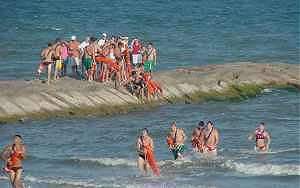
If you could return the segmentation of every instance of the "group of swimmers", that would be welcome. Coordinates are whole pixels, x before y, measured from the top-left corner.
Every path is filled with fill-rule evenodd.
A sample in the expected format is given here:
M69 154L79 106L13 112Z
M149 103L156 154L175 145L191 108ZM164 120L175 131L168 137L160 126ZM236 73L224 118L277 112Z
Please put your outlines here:
M9 177L9 179L13 188L24 188L21 179L22 173L23 171L22 162L26 157L26 147L23 142L23 139L21 135L15 135L11 144L7 145L3 150L0 157L5 163L3 170ZM200 121L197 127L193 130L191 140L193 151L206 158L213 158L217 156L217 152L219 141L219 132L212 122L208 121L205 125L204 121ZM143 175L147 175L150 168L155 176L160 176L160 168L156 161L154 153L154 142L147 128L145 128L138 137L136 142L137 160L137 165ZM177 127L176 122L171 122L170 130L166 137L166 146L173 155L174 160L182 160L185 156L185 142L187 138L185 132L182 128ZM262 122L248 138L251 141L254 137L256 142L255 149L258 152L268 152L271 139L270 134L265 128L265 124Z
M107 33L103 33L98 39L94 37L88 37L81 43L78 41L76 36L72 36L70 41L68 41L57 39L53 43L49 43L47 47L42 50L41 55L41 60L35 78L40 79L41 74L44 70L48 69L47 83L50 84L53 72L54 72L53 79L56 80L67 75L67 68L70 63L72 66L72 76L78 79L82 79L90 81L108 82L113 81L115 88L122 86L128 89L131 93L136 95L139 97L162 96L162 90L158 83L152 79L152 74L154 67L157 63L157 51L150 41L147 45L135 37L129 45L129 37L115 36L108 37Z
M204 158L210 159L214 159L217 155L217 151L220 138L219 137L219 131L210 120L205 125L205 121L200 121L197 127L193 130L191 140L192 147L194 152L200 154ZM158 176L160 175L160 171L155 159L154 152L154 147L153 140L149 134L149 131L146 127L138 138L136 144L137 156L137 165L143 175L147 175L149 169L152 169L154 175ZM170 131L167 135L166 140L167 146L169 150L172 154L175 160L180 160L184 159L184 153L185 147L186 135L183 129L176 126L176 122L172 122L170 127ZM248 139L252 141L254 137L256 144L255 147L255 151L260 152L268 152L271 139L270 134L265 130L265 125L262 121L254 132L249 135Z

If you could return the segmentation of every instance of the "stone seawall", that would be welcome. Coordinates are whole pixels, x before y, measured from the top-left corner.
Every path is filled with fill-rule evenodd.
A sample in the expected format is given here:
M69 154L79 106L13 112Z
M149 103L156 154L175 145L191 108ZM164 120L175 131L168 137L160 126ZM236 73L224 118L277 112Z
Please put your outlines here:
M244 62L239 63L216 65L210 65L172 70L159 72L154 74L155 80L161 84L164 93L162 98L146 102L139 100L123 89L117 90L113 88L111 84L106 84L95 82L80 81L69 78L65 78L54 82L50 85L35 80L31 81L0 81L0 123L29 119L37 119L53 117L62 117L74 115L102 115L127 112L133 110L159 104L174 103L179 101L188 102L197 102L203 100L241 99L259 94L263 88L270 87L284 87L291 86L300 89L300 66L288 64L259 64Z

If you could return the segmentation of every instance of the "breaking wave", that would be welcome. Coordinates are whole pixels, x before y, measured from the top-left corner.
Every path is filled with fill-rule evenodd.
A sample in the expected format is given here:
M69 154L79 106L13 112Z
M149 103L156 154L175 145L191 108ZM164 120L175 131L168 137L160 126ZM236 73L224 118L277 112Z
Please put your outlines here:
M136 166L136 161L127 159L119 158L72 158L70 159L76 162L83 162L92 163L96 163L100 165L109 166Z
M256 176L262 175L279 176L300 176L300 165L283 164L282 165L268 164L252 163L248 164L237 162L231 161L233 160L228 160L222 165L225 167L244 174Z

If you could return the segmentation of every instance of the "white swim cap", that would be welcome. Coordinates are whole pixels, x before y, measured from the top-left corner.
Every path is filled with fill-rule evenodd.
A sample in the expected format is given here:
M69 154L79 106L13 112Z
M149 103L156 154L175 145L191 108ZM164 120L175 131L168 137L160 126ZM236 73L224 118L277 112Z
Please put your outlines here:
M107 34L106 33L102 33L103 38L104 37L107 37Z
M71 40L76 40L76 36L74 34L71 38Z

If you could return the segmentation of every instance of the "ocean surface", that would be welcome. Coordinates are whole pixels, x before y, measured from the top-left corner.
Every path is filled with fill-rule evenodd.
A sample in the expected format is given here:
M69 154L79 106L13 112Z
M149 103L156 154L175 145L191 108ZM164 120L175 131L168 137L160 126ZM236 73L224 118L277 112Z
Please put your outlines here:
M26 188L82 188L116 187L171 188L177 187L222 188L240 187L287 188L300 187L300 91L267 89L258 97L239 102L209 102L198 104L161 106L147 111L139 111L117 116L55 119L0 125L0 148L8 143L12 135L19 133L23 135L28 148L29 155L24 165L24 177ZM99 37L103 31L111 35L121 35L140 38L147 42L151 40L158 49L159 59L157 70L166 70L181 67L220 63L248 61L263 63L273 63L277 62L299 64L300 40L300 1L296 0L250 0L205 1L199 0L164 0L140 1L128 0L124 1L92 0L81 1L77 0L69 1L53 0L49 1L35 0L19 0L7 1L1 0L0 5L0 80L17 79L32 79L39 62L39 53L46 44L58 37L68 39L72 34L83 40L87 35ZM179 126L185 129L189 137L193 128L201 119L214 121L221 134L221 140L219 156L215 161L208 161L191 152L191 144L187 141L188 150L184 161L171 161L172 157L166 148L165 139L171 121L176 120ZM162 173L161 177L142 177L136 167L135 140L140 130L147 126L154 139L156 154ZM254 143L247 140L247 136L260 121L265 121L272 136L271 151L266 154L258 154L253 151ZM0 188L9 187L7 177L0 173Z
M1 0L0 11L1 24L0 29L0 79L32 79L39 62L39 55L42 48L46 46L48 42L58 37L70 40L71 35L76 35L80 40L84 40L86 36L93 36L100 37L102 32L106 32L110 35L122 35L130 37L138 37L146 42L152 41L159 51L159 65L156 69L174 69L175 67L199 65L215 63L237 62L242 61L299 63L300 36L300 0L228 0L224 1L218 0L209 1L199 0L163 0L140 1L132 0L121 1L101 0L75 0L71 1L53 0L49 1L35 0Z
M111 187L173 188L177 187L222 188L240 187L251 188L255 187L270 188L297 188L300 184L300 158L299 137L300 109L299 92L284 90L266 90L260 96L240 102L209 102L199 105L195 104L183 105L168 105L141 112L134 112L124 115L108 117L93 117L69 119L53 119L45 121L36 121L4 125L0 126L0 146L7 144L10 137L16 133L21 133L27 145L29 154L24 166L24 179L27 187L36 188L78 188L84 187L88 188ZM185 160L174 162L165 142L165 138L169 129L169 125L172 120L177 120L178 126L183 128L190 138L192 130L200 120L213 120L220 132L221 138L219 157L213 161L206 160L192 152L189 138L186 143L187 147ZM161 177L142 177L136 166L135 142L140 130L144 127L148 128L154 140L156 157L161 169ZM246 140L248 135L260 121L265 121L272 137L271 150L268 154L259 154L254 151L254 142ZM0 188L8 188L8 182L6 176L2 174L0 178Z

